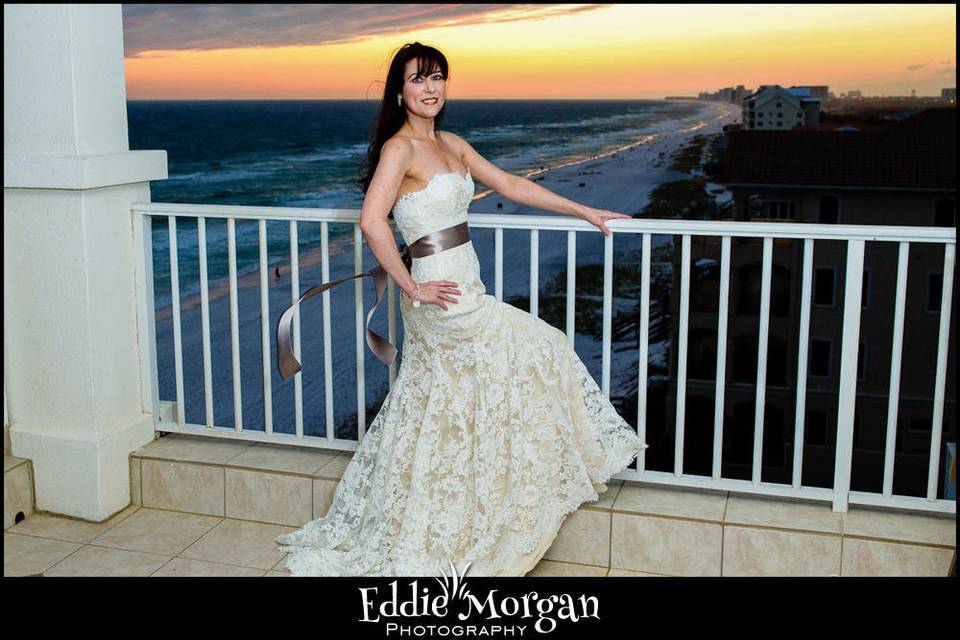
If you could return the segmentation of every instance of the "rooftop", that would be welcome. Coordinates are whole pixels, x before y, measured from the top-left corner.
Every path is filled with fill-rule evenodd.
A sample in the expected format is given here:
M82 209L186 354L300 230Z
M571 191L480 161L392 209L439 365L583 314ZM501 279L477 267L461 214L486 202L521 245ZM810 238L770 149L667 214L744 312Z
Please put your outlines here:
M729 137L728 160L725 164L722 182L844 186L952 190L956 190L956 131L955 108L930 108L878 131L784 130L731 130L726 133Z

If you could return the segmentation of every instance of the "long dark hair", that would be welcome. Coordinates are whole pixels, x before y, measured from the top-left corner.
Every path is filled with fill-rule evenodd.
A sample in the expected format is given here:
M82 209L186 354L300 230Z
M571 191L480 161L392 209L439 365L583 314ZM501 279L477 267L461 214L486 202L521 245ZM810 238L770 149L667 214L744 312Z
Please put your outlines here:
M446 80L449 76L447 59L438 49L418 42L404 44L396 53L391 62L387 76L380 108L368 131L369 144L366 161L361 171L361 176L357 183L365 195L378 165L383 144L401 128L406 120L406 108L397 102L397 95L402 93L405 80L404 75L405 65L410 59L418 58L417 74L422 77L427 75L438 67ZM434 130L439 128L445 116L446 102L434 119Z

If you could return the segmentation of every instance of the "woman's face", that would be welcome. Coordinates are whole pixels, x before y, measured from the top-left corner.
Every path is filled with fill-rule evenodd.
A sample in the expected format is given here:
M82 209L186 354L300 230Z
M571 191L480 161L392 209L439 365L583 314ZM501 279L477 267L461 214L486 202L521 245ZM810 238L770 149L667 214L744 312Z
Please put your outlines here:
M418 59L410 59L405 66L402 99L406 108L423 117L428 118L435 116L444 106L446 82L441 71L437 68L430 74L424 77L417 77Z

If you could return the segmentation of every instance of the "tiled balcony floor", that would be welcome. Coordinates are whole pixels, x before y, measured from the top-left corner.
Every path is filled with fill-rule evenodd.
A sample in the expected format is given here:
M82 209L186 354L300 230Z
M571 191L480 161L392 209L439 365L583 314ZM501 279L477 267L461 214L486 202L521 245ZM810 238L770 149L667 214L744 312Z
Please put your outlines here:
M55 576L291 576L283 565L283 554L276 550L274 536L292 529L285 526L150 508L133 505L100 525L48 514L34 514L4 532L4 576L21 576L37 574ZM620 575L654 575L545 559L528 575L535 576L573 575L591 576Z
M326 513L351 453L171 433L130 454L131 505L100 524L34 511L30 461L5 457L4 575L227 575L289 576L274 538ZM845 513L836 513L825 503L611 480L608 491L567 517L558 536L529 576L868 576L946 576L955 550L956 516L853 506ZM17 512L27 517L14 524Z

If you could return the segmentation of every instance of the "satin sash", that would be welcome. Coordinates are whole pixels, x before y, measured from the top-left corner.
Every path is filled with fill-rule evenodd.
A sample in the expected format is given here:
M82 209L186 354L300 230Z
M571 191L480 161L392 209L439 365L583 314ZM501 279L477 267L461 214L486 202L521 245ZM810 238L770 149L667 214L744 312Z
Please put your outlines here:
M300 364L293 353L292 342L292 321L295 309L301 303L331 288L349 280L362 277L372 277L375 283L376 301L367 314L366 327L366 343L377 358L386 365L391 365L397 355L397 347L368 328L373 314L379 306L386 286L388 273L379 265L370 271L344 278L315 285L303 294L298 301L289 306L280 317L277 330L277 344L278 362L281 378L285 379L301 370ZM400 251L401 258L409 273L412 263L412 258L422 258L463 244L470 241L468 221L427 234L419 238L410 245L401 244Z

